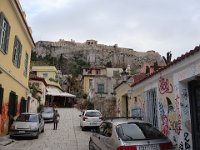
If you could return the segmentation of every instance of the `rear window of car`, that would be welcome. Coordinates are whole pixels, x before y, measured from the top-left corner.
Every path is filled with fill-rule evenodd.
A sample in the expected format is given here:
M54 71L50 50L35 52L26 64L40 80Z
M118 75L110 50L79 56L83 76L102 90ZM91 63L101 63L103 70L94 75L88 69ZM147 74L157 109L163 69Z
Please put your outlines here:
M142 140L161 139L166 138L161 132L150 124L146 123L123 123L125 124L121 124L116 127L116 132L117 130L118 135L121 139L125 141Z
M92 112L94 111L89 111L91 112L87 112L86 111L85 116L90 117L97 117L101 116L101 113L96 111Z
M42 112L51 113L53 112L53 108L49 107L45 108L44 109L43 107Z
M19 115L19 116L16 120L16 121L25 122L38 122L38 116L33 114L23 114Z

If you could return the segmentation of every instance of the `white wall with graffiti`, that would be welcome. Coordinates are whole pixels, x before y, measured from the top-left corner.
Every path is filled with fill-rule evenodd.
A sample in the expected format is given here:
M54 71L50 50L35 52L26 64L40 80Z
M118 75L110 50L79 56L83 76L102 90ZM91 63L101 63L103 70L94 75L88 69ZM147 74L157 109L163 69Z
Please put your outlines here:
M129 112L130 116L136 115L141 115L143 120L145 120L151 123L162 131L162 133L169 137L175 146L180 150L192 150L192 142L191 119L190 108L188 88L188 82L192 80L196 75L200 75L200 57L194 56L194 59L191 58L182 62L179 63L144 81L131 88L132 93L131 98L129 102L129 110L133 109L135 112L130 113ZM149 83L152 83L152 80L154 84L150 87Z

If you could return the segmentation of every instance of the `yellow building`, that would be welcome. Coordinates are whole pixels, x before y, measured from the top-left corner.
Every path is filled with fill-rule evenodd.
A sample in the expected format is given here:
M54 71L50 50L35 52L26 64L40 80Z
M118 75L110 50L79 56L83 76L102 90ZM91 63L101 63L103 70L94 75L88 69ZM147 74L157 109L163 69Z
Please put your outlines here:
M32 66L31 70L36 76L44 78L47 83L48 84L58 86L60 89L60 86L58 82L53 82L51 81L56 81L56 77L58 73L58 71L55 66Z
M27 98L28 90L29 68L30 64L31 50L34 46L34 42L29 28L26 22L24 12L22 12L21 6L17 0L1 0L0 3L0 135L4 135L8 132L9 126L12 122L12 118L16 116L21 112L26 111L27 107Z
M93 87L92 83L93 85L93 81L95 77L99 77L108 75L107 74L107 72L106 68L102 67L97 67L99 68L83 68L83 92L86 94L88 94L92 87Z

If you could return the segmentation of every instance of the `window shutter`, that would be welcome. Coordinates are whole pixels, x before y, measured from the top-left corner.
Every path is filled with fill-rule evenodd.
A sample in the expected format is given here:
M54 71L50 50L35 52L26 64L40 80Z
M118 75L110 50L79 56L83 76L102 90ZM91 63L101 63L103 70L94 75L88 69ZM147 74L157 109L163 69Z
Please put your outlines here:
M2 112L3 97L4 89L0 86L0 115Z
M15 48L17 43L16 36L15 38L13 50L13 58L12 59L14 64L15 64L15 60L16 50Z
M5 52L7 55L8 51L9 40L10 34L10 25L8 23L8 30L6 32L6 43Z
M2 28L3 18L3 14L4 13L0 12L0 49L2 44L1 42L1 38L2 34L1 36L2 32Z
M22 47L21 43L18 41L19 43L19 49L18 54L17 67L20 68L21 59Z
M15 94L14 101L14 116L16 116L17 112L18 99L18 95Z
M8 112L8 116L12 116L13 114L13 92L11 91L9 95L9 99Z

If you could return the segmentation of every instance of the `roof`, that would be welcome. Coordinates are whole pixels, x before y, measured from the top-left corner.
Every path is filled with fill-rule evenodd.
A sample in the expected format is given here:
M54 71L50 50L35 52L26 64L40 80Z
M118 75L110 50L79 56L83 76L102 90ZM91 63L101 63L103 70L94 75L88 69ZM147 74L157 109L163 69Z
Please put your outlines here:
M142 79L137 82L134 83L130 86L132 87L144 81L145 80L146 80L155 75L163 71L164 70L165 70L171 67L172 66L173 66L178 63L180 63L180 62L185 60L185 59L190 57L194 55L195 54L200 51L200 46L196 46L193 50L191 50L188 52L187 52L179 57L178 57L166 66L161 68L148 76L146 76L146 77Z
M19 0L14 0L15 3L19 11L23 21L26 27L28 33L34 46L35 46L35 42L34 41L31 33L29 27L23 14L21 6L19 2Z
M70 97L75 98L76 96L72 94L65 92L62 91L58 88L54 86L50 86L46 88L47 90L47 95L57 96L66 97Z
M44 78L36 76L35 74L30 74L29 77L30 80L39 81L43 82L46 87L47 85L47 83Z
M129 117L130 118L123 117L121 118L116 118L105 120L105 122L111 122L116 126L120 124L131 122L144 122L144 121L133 119Z

